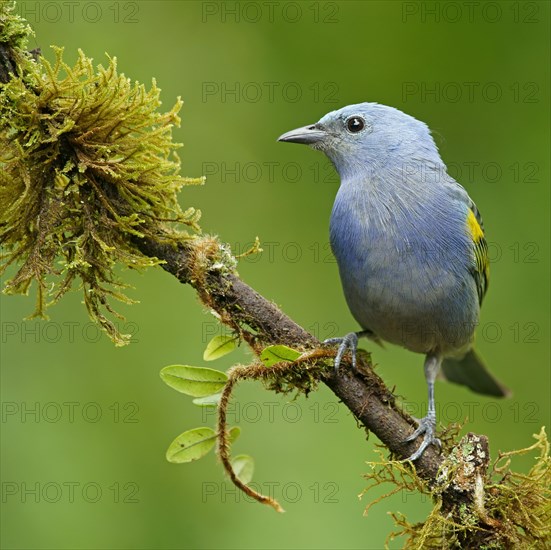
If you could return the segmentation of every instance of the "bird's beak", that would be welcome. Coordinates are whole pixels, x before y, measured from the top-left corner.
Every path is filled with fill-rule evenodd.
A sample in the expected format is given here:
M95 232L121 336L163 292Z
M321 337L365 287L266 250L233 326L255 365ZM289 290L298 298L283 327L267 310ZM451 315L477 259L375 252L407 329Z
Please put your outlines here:
M285 142L291 142L311 145L319 142L323 140L327 137L327 133L319 126L314 124L314 125L305 126L288 132L282 135L278 139L278 141Z

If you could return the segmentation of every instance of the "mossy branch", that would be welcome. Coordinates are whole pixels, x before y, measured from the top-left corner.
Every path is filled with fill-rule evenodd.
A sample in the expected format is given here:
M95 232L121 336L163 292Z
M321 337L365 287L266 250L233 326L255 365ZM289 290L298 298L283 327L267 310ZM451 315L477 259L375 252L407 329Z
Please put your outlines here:
M23 21L12 13L12 4L3 2L0 18L0 201L0 240L5 250L0 274L10 265L17 264L19 269L7 282L5 292L27 293L33 280L38 288L35 315L44 317L47 300L57 302L78 280L83 291L84 302L92 319L98 323L117 344L124 344L129 337L121 334L106 313L119 317L109 299L132 302L122 291L125 286L115 274L115 266L120 265L133 269L142 269L157 264L159 260L146 256L134 245L133 238L146 236L172 243L183 241L198 231L199 212L192 208L181 211L176 194L183 185L203 183L204 178L184 178L179 175L180 163L172 137L172 128L179 123L180 98L167 113L159 113L160 92L154 80L149 90L139 83L133 83L117 70L116 59L109 58L106 67L96 67L81 51L73 67L64 62L62 48L54 48L55 61L52 65L44 58L37 59L25 50L26 38L30 31Z
M30 28L13 13L13 2L0 2L0 201L0 242L4 248L2 271L13 264L18 270L7 282L7 292L27 293L33 280L38 288L36 314L43 315L47 300L56 301L79 280L88 312L118 345L127 342L107 315L117 315L109 299L128 300L120 290L124 285L113 271L119 265L134 269L159 265L183 282L194 287L204 305L251 346L256 355L269 344L284 344L310 354L315 369L283 369L271 382L271 390L284 391L294 387L307 392L318 382L325 383L368 431L375 433L395 458L404 459L417 448L418 442L405 443L415 424L412 418L405 414L366 358L361 356L356 372L347 363L337 372L326 366L329 350L321 348L318 340L240 279L230 249L216 238L202 235L198 226L199 213L191 207L181 210L176 196L182 185L202 183L203 178L181 178L171 128L179 123L180 100L167 113L159 113L159 91L154 82L149 90L119 74L114 58L96 69L82 51L73 67L64 62L61 49L56 49L54 65L25 51ZM486 436L468 435L452 454L442 456L431 446L414 465L400 466L427 484L440 503L432 514L449 519L451 525L464 525L465 517L475 518L459 538L464 547L480 546L480 531L485 533L484 541L503 542L501 527L507 518L499 517L499 507L487 506L492 497L498 500L522 485L509 473L497 484L490 484L487 468L488 444ZM536 525L550 515L541 489L537 498L520 503L532 521L515 516L527 539L538 545L543 538ZM548 478L550 469L548 454L539 460L539 470L528 475L530 480ZM227 453L225 418L220 418L221 456Z

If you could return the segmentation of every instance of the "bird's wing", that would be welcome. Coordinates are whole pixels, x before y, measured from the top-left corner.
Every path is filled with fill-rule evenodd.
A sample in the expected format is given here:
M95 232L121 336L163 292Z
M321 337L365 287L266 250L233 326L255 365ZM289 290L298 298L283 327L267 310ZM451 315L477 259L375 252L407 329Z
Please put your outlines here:
M489 282L489 267L488 246L484 234L484 229L481 214L472 199L469 204L469 208L467 216L467 227L473 241L474 249L475 262L471 270L476 283L479 300L481 304L487 290Z

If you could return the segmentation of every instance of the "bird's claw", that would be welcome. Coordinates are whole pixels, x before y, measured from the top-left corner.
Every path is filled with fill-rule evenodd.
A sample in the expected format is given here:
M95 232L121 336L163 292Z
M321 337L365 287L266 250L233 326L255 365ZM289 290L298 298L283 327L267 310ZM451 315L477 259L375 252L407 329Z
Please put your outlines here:
M352 367L356 370L356 356L358 341L358 334L352 332L343 337L330 338L323 341L323 344L340 344L334 361L334 367L337 371L343 356L347 350L350 350L352 358Z
M436 426L436 416L430 414L423 418L416 421L418 422L418 427L410 436L405 439L405 442L411 442L421 435L425 434L423 440L417 451L404 460L414 461L420 458L429 445L436 444L441 451L442 445L441 440L435 436Z

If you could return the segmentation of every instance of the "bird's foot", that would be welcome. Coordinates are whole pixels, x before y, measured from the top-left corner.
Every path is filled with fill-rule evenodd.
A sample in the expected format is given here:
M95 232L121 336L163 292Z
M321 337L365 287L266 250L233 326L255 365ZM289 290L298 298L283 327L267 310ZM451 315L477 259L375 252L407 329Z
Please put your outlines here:
M358 341L358 334L352 331L343 337L331 338L324 340L322 344L340 344L334 361L334 367L337 371L343 356L347 350L350 350L352 358L352 367L356 370L356 356Z
M429 445L436 444L441 451L442 445L441 440L435 436L436 428L436 414L429 412L424 418L415 420L418 422L418 427L409 437L404 440L407 442L412 442L420 436L424 434L423 440L419 448L405 460L415 461L422 455Z

